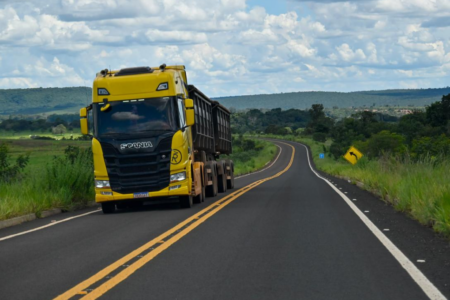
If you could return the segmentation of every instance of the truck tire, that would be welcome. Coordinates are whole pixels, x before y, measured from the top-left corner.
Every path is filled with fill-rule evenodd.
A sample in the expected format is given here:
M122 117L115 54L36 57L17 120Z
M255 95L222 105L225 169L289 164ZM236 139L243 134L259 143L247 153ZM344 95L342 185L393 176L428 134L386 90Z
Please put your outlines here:
M191 208L193 205L193 198L190 194L189 196L180 196L179 199L180 207L183 208Z
M205 187L202 185L201 193L198 195L194 197L194 203L201 203L205 201Z
M218 191L218 182L217 173L214 167L214 164L210 162L207 163L207 166L211 168L212 174L211 172L212 180L213 184L211 185L206 186L206 196L209 197L214 197L217 195Z
M223 193L227 191L227 182L226 175L224 174L218 176L218 189L219 193Z
M234 172L235 171L231 170L230 175L231 178L227 180L227 188L230 189L234 189Z
M115 203L109 202L105 202L101 204L102 206L102 210L104 214L110 214L115 212L116 208L116 207Z
M230 178L228 179L227 177L227 188L229 189L233 189L234 187L234 169L233 162L228 160L227 162L226 160L226 167L229 167L229 172L227 169L227 174Z

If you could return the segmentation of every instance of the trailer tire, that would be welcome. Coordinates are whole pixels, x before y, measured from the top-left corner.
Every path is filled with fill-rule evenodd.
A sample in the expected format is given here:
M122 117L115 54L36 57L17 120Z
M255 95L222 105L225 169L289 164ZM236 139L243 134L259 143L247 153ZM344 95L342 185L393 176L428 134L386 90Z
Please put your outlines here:
M211 170L212 182L214 183L211 185L206 186L206 196L209 197L214 197L217 195L218 191L218 183L217 172L212 162L208 162L207 165Z
M106 214L111 214L115 212L116 208L116 207L115 203L109 202L105 202L101 204L103 213Z
M179 199L180 207L183 208L191 208L193 205L193 197L190 195L186 196L180 196Z
M205 201L205 188L202 184L201 192L200 194L194 197L194 203L201 203Z
M233 189L234 187L234 179L235 181L234 174L234 166L232 161L228 160L227 162L226 160L226 167L229 167L229 172L227 172L227 177L229 174L230 179L227 179L227 188L229 189Z

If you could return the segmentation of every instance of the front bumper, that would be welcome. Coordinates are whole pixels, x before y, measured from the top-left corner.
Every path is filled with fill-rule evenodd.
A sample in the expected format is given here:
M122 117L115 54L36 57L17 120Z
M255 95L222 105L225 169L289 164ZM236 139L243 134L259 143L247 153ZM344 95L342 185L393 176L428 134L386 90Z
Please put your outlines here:
M107 202L112 201L135 200L143 200L151 198L190 195L191 190L187 179L183 181L171 183L169 186L159 191L153 192L148 192L148 197L142 196L143 193L137 193L141 195L139 197L135 197L134 194L122 194L115 192L110 189L95 189L96 194L95 199L97 203ZM100 192L108 192L112 193L112 196L108 195L104 195ZM180 186L179 188L172 190L169 188L174 186Z

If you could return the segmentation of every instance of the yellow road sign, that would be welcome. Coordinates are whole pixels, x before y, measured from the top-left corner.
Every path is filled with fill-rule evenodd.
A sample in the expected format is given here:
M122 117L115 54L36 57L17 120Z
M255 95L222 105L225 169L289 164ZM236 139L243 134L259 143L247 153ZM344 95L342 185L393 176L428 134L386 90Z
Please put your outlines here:
M355 165L358 161L363 155L359 150L352 146L351 146L347 152L344 156L344 158L352 164Z

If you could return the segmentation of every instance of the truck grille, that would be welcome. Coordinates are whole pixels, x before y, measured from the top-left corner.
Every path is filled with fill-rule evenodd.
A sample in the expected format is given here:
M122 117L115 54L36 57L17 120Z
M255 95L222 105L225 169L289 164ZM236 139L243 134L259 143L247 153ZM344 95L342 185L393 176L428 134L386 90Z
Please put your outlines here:
M170 182L170 167L171 149L172 137L161 140L153 152L148 152L129 154L122 154L111 144L102 142L101 144L110 181L111 189L116 192L124 194L139 192L151 192L158 191L168 186Z

